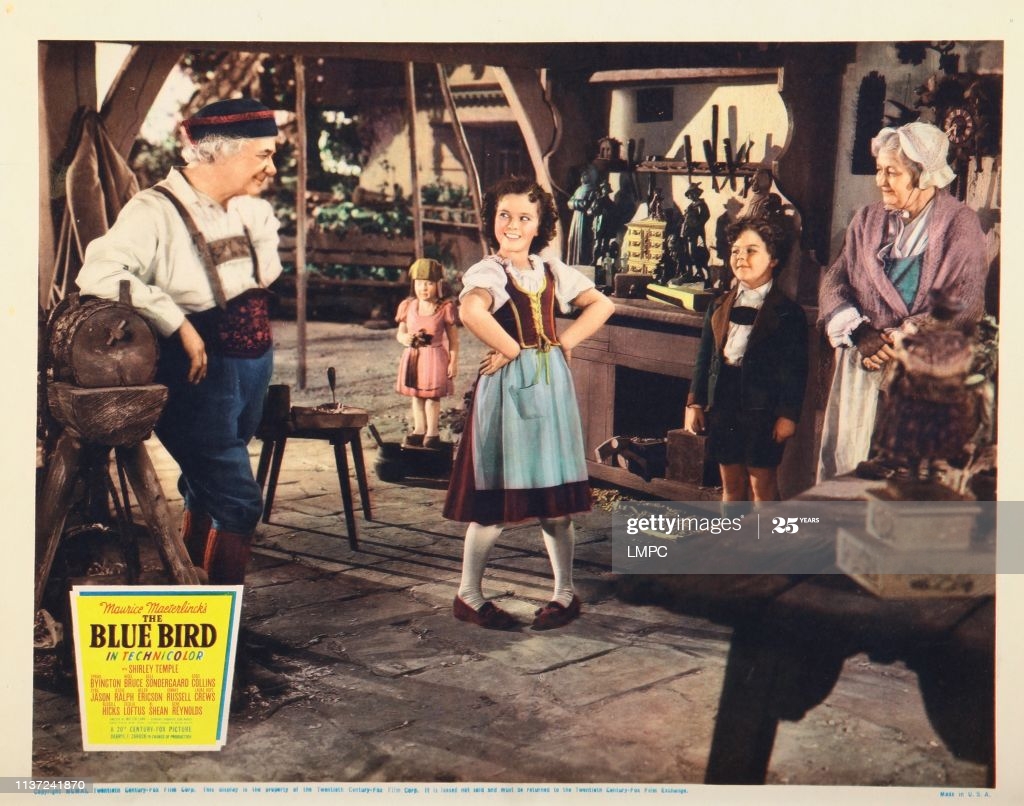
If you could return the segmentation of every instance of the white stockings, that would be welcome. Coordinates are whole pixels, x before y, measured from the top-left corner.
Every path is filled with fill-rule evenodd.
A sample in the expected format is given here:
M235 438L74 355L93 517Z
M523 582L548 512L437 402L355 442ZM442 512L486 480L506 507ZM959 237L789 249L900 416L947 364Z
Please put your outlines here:
M464 602L475 610L479 610L485 600L482 593L482 580L488 557L503 529L503 524L487 525L472 522L468 527L465 538L461 580L458 595Z
M482 592L482 580L489 555L503 530L503 524L485 525L473 522L468 527L465 538L461 579L458 595L464 602L476 611L486 602ZM541 519L542 536L554 575L553 600L568 608L574 595L573 578L573 564L575 535L571 518L566 518Z

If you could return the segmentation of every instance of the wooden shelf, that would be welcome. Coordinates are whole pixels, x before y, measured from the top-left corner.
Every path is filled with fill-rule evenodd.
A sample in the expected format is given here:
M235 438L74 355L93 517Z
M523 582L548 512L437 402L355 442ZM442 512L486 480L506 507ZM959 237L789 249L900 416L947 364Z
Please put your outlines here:
M613 318L615 324L635 324L630 322L623 322L623 318L659 323L676 328L694 328L693 334L698 340L703 326L704 314L649 300L620 298L613 296L609 298L615 306Z
M686 175L707 177L714 175L720 180L728 180L730 174L725 163L716 163L713 174L707 162L692 162L688 169L685 161L669 160L649 160L635 164L633 170L638 173L657 173L671 175ZM732 175L736 177L753 177L756 172L765 166L745 164L734 167Z
M761 83L770 80L781 84L783 72L782 67L705 67L701 68L678 68L614 69L595 72L590 77L589 84L646 85L660 83L705 82L712 81L735 84L755 82Z
M445 220L434 218L424 217L422 222L424 226L439 227L446 227L472 230L476 231L480 229L479 224L469 222Z
M480 229L475 212L471 209L450 207L443 205L434 205L424 204L420 206L424 224L473 229Z

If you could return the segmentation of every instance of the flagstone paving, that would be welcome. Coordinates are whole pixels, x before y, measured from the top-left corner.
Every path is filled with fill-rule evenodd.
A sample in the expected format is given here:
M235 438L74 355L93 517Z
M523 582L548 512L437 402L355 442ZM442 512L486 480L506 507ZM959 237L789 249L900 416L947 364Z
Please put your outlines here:
M218 752L82 752L74 686L51 654L37 653L33 755L35 775L87 777L110 782L422 781L699 783L703 778L726 663L730 630L700 618L618 600L611 571L608 516L599 510L580 518L575 580L585 609L582 618L561 630L491 632L454 620L450 609L460 572L462 527L440 517L443 485L382 483L372 471L377 448L364 434L374 521L368 523L357 508L360 550L349 548L330 445L314 441L290 441L270 523L259 527L244 598L236 679L227 744ZM952 756L929 725L913 673L901 664L882 665L860 654L849 659L832 694L797 723L781 724L769 769L768 783L983 787L985 769ZM498 541L485 581L485 593L527 623L550 595L550 571L536 525L510 527ZM155 440L147 444L176 518L182 505L176 494L174 464ZM359 347L377 352L390 380L393 333L359 332ZM387 439L398 440L404 428L401 406L373 419ZM314 343L324 348L348 326L314 324ZM469 347L463 352L463 382L480 356ZM323 387L292 397L322 403ZM279 351L288 351L288 328L278 328Z

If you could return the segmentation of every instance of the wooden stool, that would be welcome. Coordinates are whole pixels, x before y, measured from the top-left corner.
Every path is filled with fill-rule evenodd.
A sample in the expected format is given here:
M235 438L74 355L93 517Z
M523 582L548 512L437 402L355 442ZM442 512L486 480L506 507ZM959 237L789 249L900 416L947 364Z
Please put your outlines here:
M166 387L159 385L85 389L63 383L50 383L47 390L51 411L65 426L59 437L47 470L36 520L37 561L35 579L35 608L39 609L68 514L74 502L76 481L101 467L104 482L118 511L122 532L126 532L130 516L121 511L108 476L109 453L114 449L124 491L130 484L165 567L174 583L180 585L197 585L198 578L185 548L172 524L169 509L155 470L143 443L163 408L167 394ZM138 569L133 567L134 546L126 546L130 577ZM127 492L120 506L127 507Z
M271 513L285 448L289 439L313 439L329 441L333 447L350 546L354 550L358 550L357 531L347 457L345 450L346 444L350 448L364 516L367 521L373 520L359 430L369 422L367 410L346 406L337 412L318 412L313 409L287 406L289 391L288 386L270 386L264 420L256 434L264 441L255 478L261 489L266 481L267 488L262 521L268 524ZM288 414L282 419L282 410Z

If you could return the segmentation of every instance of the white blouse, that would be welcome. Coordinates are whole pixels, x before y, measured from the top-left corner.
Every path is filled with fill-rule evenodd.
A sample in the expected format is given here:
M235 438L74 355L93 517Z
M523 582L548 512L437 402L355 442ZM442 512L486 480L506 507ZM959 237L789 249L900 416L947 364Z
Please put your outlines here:
M492 298L491 314L496 311L510 299L507 289L508 278L505 271L506 266L518 285L528 293L535 293L543 287L545 262L551 268L555 281L556 298L563 313L569 313L571 302L583 292L594 287L594 283L578 270L568 266L557 259L543 259L536 255L529 255L531 269L518 269L508 260L497 255L490 255L467 269L462 278L463 288L460 299L474 288L480 288L488 292Z
M120 280L129 280L132 302L163 336L168 336L181 326L186 313L200 312L215 307L213 290L183 220L170 201L153 189L140 191L127 203L108 232L92 241L86 249L84 263L76 281L82 293L108 299L118 299ZM173 192L191 214L201 232L210 241L241 235L248 227L259 263L260 277L267 286L281 274L282 268L278 252L278 222L268 201L241 195L231 199L225 208L209 197L193 188L178 170L172 169L162 184ZM225 261L216 268L228 300L256 286L250 256Z

